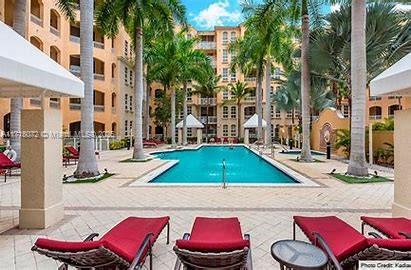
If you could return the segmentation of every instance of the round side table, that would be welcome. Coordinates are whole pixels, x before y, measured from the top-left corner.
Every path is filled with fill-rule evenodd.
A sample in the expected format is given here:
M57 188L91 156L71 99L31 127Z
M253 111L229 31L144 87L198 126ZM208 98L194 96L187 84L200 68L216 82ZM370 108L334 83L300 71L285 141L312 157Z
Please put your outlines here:
M281 269L313 270L319 270L324 268L328 262L328 258L326 254L319 248L309 243L301 241L295 240L281 240L272 244L271 249L271 254L274 259L280 263Z

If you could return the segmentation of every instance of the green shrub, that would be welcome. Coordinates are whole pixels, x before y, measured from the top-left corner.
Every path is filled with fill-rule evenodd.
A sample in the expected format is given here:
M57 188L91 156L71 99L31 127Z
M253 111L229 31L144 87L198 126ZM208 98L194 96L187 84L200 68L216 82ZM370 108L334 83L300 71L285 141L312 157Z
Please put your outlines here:
M123 139L119 141L114 141L110 142L109 147L110 150L116 150L124 148L128 145L127 144L125 139Z

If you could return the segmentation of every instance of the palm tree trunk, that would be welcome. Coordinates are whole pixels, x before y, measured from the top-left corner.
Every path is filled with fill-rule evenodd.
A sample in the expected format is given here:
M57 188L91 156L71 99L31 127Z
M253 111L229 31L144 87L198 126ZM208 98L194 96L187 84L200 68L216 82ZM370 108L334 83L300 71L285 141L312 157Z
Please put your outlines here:
M17 157L16 161L20 161L20 149L21 149L19 132L21 131L21 111L23 107L23 98L20 97L10 98L10 141L12 149L16 151ZM13 29L20 35L25 38L26 34L26 0L15 0L14 18L13 25Z
M176 145L175 127L176 125L176 95L175 88L173 87L171 87L171 132L172 146L175 147Z
M241 100L238 100L237 103L237 136L238 140L240 139L241 125Z
M183 104L183 145L187 145L187 127L186 123L187 113L187 82L184 82L183 85L184 96L183 99L184 99Z
M257 141L260 141L262 137L262 78L263 78L261 70L260 70L258 71L257 72L257 81L256 94L257 112L258 120L257 137Z
M265 120L267 124L265 131L265 142L266 146L270 146L272 142L271 133L271 92L270 94L271 86L271 60L269 56L266 63L265 72L265 78L266 82L265 89L266 87L265 98L266 101L265 106Z
M84 83L84 97L81 103L81 115L80 152L79 161L74 176L80 178L92 177L99 174L95 153L94 144L94 110L93 99L94 85L93 62L93 25L94 21L93 12L94 6L93 8L94 0L82 0L80 3L80 12L81 16L80 27L80 56L81 78Z
M352 13L351 52L351 78L352 88L351 86L353 104L352 105L351 140L350 162L349 163L347 174L358 176L364 176L368 175L368 170L365 157L365 133L366 81L366 47L365 42L366 6L366 0L358 0L352 2Z
M208 143L209 139L208 135L209 121L208 117L209 109L209 99L207 102L206 111L207 109L206 116L206 126L205 124L206 130L206 143Z
M310 36L309 23L309 18L307 6L307 0L303 0L302 7L302 33L301 56L301 89L302 123L303 143L301 151L301 155L300 160L304 162L311 162L312 160L310 142L310 111L309 107L310 83L309 55L309 40Z
M142 124L143 96L144 89L143 80L143 71L144 73L143 64L143 36L142 27L138 26L136 29L135 60L135 95L136 99L135 104L135 137L133 153L133 159L144 159L145 155L143 149L143 134L142 130L143 122Z
M148 102L148 90L147 75L146 68L144 69L143 82L143 138L147 139L148 141L149 137L148 133L149 117L147 108Z
M145 128L145 137L149 139L150 139L150 100L151 88L148 82L146 84L146 98L145 109L144 107L146 118L146 122L144 126Z

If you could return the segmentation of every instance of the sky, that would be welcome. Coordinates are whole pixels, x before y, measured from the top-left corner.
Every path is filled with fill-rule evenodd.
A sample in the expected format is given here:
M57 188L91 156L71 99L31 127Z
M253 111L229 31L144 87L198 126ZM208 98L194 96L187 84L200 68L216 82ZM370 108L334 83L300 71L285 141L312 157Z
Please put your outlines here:
M199 30L209 30L214 28L214 26L234 26L239 24L243 21L243 17L241 13L241 6L240 4L242 0L182 0L186 6L187 10L187 16L190 24ZM333 6L329 7L325 6L324 9L325 12L329 12L338 9L338 6ZM411 10L411 5L401 5L403 9Z

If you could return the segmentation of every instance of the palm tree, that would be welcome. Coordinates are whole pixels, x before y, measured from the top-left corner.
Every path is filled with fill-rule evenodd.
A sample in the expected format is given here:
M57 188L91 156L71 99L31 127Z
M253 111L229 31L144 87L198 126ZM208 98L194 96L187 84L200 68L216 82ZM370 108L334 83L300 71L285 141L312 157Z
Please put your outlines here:
M216 96L224 87L218 85L219 82L221 78L220 74L219 76L215 75L213 70L212 69L208 71L206 76L202 76L197 80L197 84L194 85L194 91L191 93L199 95L202 97L206 97L211 98ZM206 131L206 142L208 142L208 136L209 122L208 117L210 104L207 101L206 106L206 111L207 111L205 127Z
M241 123L241 103L243 99L249 96L253 88L249 88L246 83L239 81L238 80L235 84L231 83L227 86L230 92L231 98L231 102L234 102L237 106L237 138L240 139Z
M155 0L138 1L130 0L104 0L98 8L97 17L98 24L105 34L113 37L118 31L120 22L126 29L135 42L134 51L135 49L135 94L136 98L135 123L136 127L134 148L133 155L133 159L144 159L142 125L142 104L144 88L143 79L143 29L146 24L152 23L164 26L164 29L173 29L173 24L176 20L185 24L185 9L180 0L169 0L171 1Z
M21 131L21 111L23 107L23 99L19 97L10 98L10 141L12 149L16 151L17 157L16 157L18 162L20 159L20 154L21 144L20 137L16 135ZM20 35L25 38L26 36L26 0L15 0L14 16L13 25L13 29Z
M94 141L94 112L93 99L94 85L93 62L93 38L94 18L93 14L94 10L94 0L82 0L80 3L80 48L81 78L84 83L85 92L81 104L81 121L80 144L80 155L78 164L74 176L78 178L85 178L99 175L96 157L95 158ZM75 16L74 10L77 6L77 0L59 0L58 3L61 10L69 19L74 20Z

